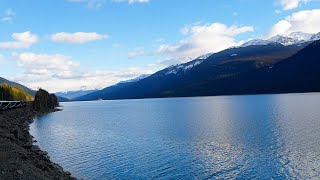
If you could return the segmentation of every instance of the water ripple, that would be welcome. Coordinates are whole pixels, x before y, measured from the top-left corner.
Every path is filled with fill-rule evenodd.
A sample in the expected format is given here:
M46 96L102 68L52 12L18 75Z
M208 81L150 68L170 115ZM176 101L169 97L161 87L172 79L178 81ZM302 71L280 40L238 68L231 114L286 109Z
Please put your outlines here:
M64 110L38 118L31 126L31 132L35 137L41 147L48 152L52 159L73 173L76 177L90 179L320 179L320 112L320 94L296 94L289 95L244 96L224 97L183 98L115 101L81 102L64 103Z

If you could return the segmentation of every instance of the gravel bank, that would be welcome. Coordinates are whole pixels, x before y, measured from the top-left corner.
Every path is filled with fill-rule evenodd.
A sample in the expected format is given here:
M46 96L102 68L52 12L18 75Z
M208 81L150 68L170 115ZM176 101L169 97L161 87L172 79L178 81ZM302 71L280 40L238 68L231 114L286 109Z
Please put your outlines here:
M0 179L11 180L11 179L26 180L34 179L38 180L47 179L55 179L59 180L66 179L76 179L71 177L71 173L63 171L62 167L50 161L50 159L47 152L41 151L39 147L33 144L33 137L29 133L29 126L32 122L37 113L30 108L32 107L27 107L23 108L15 109L3 112L0 111Z

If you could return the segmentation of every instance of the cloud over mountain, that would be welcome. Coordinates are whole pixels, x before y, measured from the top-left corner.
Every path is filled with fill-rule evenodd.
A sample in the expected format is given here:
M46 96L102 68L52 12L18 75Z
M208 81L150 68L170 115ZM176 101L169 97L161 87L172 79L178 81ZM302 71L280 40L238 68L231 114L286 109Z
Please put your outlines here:
M271 29L267 36L270 37L280 34L288 35L289 34L293 32L317 33L320 32L320 9L315 9L313 10L309 10L301 11L291 14L293 15L288 16L274 25Z
M253 32L254 28L251 26L242 26L240 27L235 25L231 26L226 25L221 23L211 23L213 24L198 25L182 28L181 33L187 37L181 40L178 44L174 45L166 44L160 46L157 51L158 54L167 55L184 58L185 57L189 57L194 58L201 55L205 54L209 52L217 52L229 47L237 45L238 43L235 38L237 35L242 34L248 32Z

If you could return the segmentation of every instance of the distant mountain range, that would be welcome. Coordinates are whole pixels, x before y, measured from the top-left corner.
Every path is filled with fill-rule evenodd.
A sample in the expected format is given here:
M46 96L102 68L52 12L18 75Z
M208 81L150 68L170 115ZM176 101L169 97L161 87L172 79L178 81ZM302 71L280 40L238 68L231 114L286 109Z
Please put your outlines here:
M320 34L293 33L288 36L276 36L266 40L253 40L246 43L241 46L227 49L217 53L207 54L187 63L171 66L146 77L134 81L122 82L118 84L74 99L75 100L119 99L148 98L174 97L189 96L233 95L238 94L281 93L290 92L312 92L320 90L319 74L320 70L318 59L320 48L319 42Z
M55 95L62 97L63 97L70 100L74 98L86 95L93 92L98 91L96 90L81 90L77 91L73 91L59 92L55 93Z
M309 34L296 32L286 36L278 35L266 40L257 39L249 41L240 46L231 48L215 53L209 53L201 56L187 63L170 66L151 75L145 75L99 90L61 92L57 93L59 101L83 101L103 99L126 99L149 98L176 97L199 96L232 95L272 93L318 92L320 92L320 59L318 58L320 54L320 33L316 34ZM35 96L35 91L28 88L20 84L10 81L0 77L0 84L4 83L14 86L18 86L31 95Z
M126 88L126 87L134 84L137 82L149 77L151 75L142 75L134 79L126 80L128 81L123 81L117 84L106 88L101 90L90 93L86 95L77 97L72 99L73 100L78 101L95 100L102 99L113 94L113 92L116 92L121 89Z

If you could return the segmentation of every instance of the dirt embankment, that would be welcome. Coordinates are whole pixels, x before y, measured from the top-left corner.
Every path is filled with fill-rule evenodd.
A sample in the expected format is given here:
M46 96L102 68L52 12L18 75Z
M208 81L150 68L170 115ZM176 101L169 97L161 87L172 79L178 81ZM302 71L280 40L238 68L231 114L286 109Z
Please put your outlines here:
M0 179L8 180L13 179L20 179L27 180L34 179L38 180L47 179L55 179L59 180L66 179L74 179L69 172L65 172L60 166L50 161L49 157L47 152L41 151L39 147L33 144L33 138L29 132L29 126L33 121L34 117L38 114L30 107L15 109L3 112L0 111Z

